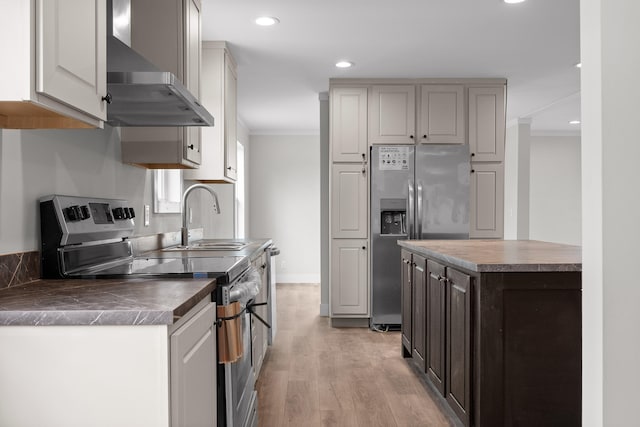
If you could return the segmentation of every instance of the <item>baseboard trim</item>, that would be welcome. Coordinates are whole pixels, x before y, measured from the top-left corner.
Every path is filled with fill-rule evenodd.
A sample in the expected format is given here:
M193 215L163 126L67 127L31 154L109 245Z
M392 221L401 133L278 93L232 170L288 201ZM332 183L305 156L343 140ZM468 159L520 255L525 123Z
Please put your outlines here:
M369 318L331 318L331 326L335 328L348 327L369 327Z

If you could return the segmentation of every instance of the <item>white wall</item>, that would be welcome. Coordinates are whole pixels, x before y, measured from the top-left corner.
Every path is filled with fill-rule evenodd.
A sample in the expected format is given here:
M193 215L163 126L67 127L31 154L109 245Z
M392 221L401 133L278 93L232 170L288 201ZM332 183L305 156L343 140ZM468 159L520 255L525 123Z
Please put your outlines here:
M580 136L574 136L532 136L530 142L530 168L529 233L530 239L577 245L581 244L581 159Z
M121 163L121 150L118 130L105 125L105 130L0 130L0 254L40 250L38 203L40 197L52 194L76 195L127 199L137 212L135 235L139 236L171 231L180 231L180 214L153 214L152 183L153 171ZM142 217L144 204L151 205L151 219L149 227L144 227ZM209 194L193 194L195 204Z
M270 237L281 251L276 260L277 283L320 283L320 153L319 136L297 136L251 135L250 171L251 169L250 184L251 191L250 224L252 237Z
M636 329L640 322L640 289L633 275L633 267L638 263L640 234L640 193L637 185L640 181L638 131L638 101L640 93L637 77L640 73L640 55L637 45L640 35L637 19L640 14L640 1L580 0L581 62L582 155L583 273L583 422L585 426L625 426L638 424L638 385L640 381L640 343Z

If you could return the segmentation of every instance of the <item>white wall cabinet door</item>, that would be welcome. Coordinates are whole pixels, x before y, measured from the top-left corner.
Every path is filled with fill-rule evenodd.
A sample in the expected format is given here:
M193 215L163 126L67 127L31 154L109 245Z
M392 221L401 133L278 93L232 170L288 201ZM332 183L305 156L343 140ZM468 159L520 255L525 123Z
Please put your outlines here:
M464 89L464 85L438 85L428 84L420 86L420 106L418 114L419 129L417 139L420 143L443 144L465 144Z
M367 263L368 257L368 244L366 239L332 239L331 248L331 284L330 288L331 310L331 315L338 317L344 316L351 317L369 317L369 303Z
M101 99L106 93L106 0L38 0L36 14L36 91L62 102L101 120L106 120L106 103Z
M505 132L505 90L503 85L498 87L487 87L469 88L469 147L473 161L495 161L502 162L504 158Z
M367 238L368 210L368 181L366 165L358 164L333 164L332 169L331 194L331 226L333 238Z
M367 131L367 88L332 88L331 93L331 117L330 126L332 162L358 162L367 161L368 154Z
M184 48L185 56L184 61L186 65L184 72L185 85L191 93L201 100L200 82L201 64L201 5L200 0L186 0L184 4L184 12L185 32ZM201 127L184 127L185 136L183 142L184 158L196 164L200 164L202 155L201 144Z
M472 163L471 167L470 192L471 203L470 204L470 238L502 238L504 226L504 169L502 163Z
M415 85L380 85L372 87L372 93L369 105L369 143L374 144L408 144L415 143L415 91Z
M202 128L202 156L199 169L184 170L184 179L206 182L235 182L237 175L237 115L236 102L237 84L236 65L224 41L204 41L202 45L202 64L201 97L202 103L213 116L215 120L214 126Z
M170 378L171 384L171 415L173 427L203 426L208 427L215 427L217 423L216 398L216 332L215 320L216 314L216 303L210 303L171 335L170 340L171 362Z
M224 173L226 177L233 181L237 180L237 77L234 63L227 59L225 62L226 69L225 76L225 115L224 128L225 152L225 168Z

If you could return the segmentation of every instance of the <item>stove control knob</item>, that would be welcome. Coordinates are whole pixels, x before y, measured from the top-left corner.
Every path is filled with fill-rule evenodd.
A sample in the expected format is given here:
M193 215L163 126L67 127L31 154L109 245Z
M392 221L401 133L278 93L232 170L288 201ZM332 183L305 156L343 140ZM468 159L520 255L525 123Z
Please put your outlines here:
M124 219L130 219L130 215L129 208L127 207L123 207L123 215Z
M84 206L80 206L80 219L84 220L90 218L91 216L89 208L87 205L82 205Z
M130 218L135 218L135 215L134 208L130 207L128 208L129 212Z
M69 221L78 221L80 218L80 211L79 206L78 207L77 205L66 208L66 213Z
M123 219L124 217L123 207L117 207L112 210L113 212L113 218L117 220Z

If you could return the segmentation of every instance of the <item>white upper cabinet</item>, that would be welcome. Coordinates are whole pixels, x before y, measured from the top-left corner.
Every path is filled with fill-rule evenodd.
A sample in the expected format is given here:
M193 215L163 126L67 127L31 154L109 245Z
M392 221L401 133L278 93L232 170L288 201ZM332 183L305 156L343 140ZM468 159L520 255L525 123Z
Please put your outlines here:
M465 144L464 91L464 85L438 85L428 84L420 86L420 101L418 113L418 136L417 140L421 143L442 144Z
M357 88L332 88L330 95L330 102L331 114L330 126L332 162L366 162L368 157L367 130L367 88L363 87Z
M131 47L160 69L171 72L177 76L191 93L200 99L201 37L201 0L136 0L131 2ZM154 169L197 168L201 161L201 127L122 127L121 132L123 162Z
M236 65L224 41L204 41L202 45L202 76L201 80L202 104L215 117L215 126L202 128L202 159L200 167L192 170L184 171L184 179L197 180L203 182L234 182L237 177L237 109L236 100L237 84Z
M369 105L369 143L374 144L410 144L415 142L415 106L415 85L376 85L372 87Z
M496 87L469 87L469 145L472 161L504 161L505 131L505 90L503 85Z
M106 94L106 0L39 0L33 1L7 0L2 2L2 12L0 16L0 45L3 55L12 65L0 68L0 79L5 83L0 86L0 128L78 128L101 127L106 119L106 102L102 99Z

